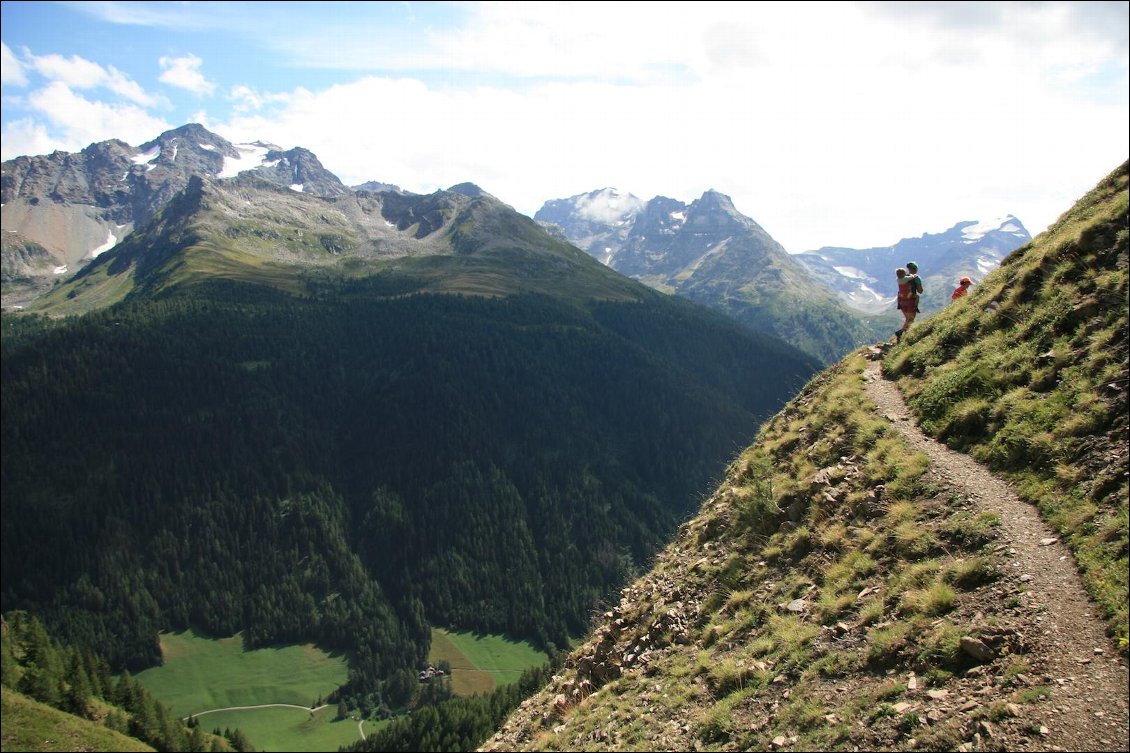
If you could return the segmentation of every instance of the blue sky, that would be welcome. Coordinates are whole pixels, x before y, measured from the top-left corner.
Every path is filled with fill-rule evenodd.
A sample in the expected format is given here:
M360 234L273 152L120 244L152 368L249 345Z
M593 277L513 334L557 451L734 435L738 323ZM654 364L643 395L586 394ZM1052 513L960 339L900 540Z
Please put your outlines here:
M611 186L647 199L659 194L691 202L709 188L723 192L792 252L825 246L877 247L970 220L1014 214L1036 235L1128 156L1128 2L710 3L16 2L0 4L2 158L80 148L113 137L136 146L186 122L198 122L236 143L258 140L308 148L349 185L377 179L423 193L469 180L531 216L546 201Z

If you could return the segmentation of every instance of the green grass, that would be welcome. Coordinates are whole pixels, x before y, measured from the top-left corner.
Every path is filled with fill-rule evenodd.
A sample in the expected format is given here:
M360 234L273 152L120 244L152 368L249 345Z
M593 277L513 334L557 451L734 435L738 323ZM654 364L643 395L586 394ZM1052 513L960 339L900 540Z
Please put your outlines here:
M177 716L184 716L212 709L274 703L286 703L309 707L319 698L327 695L347 680L347 667L343 657L329 655L309 644L267 648L244 652L240 636L216 640L205 639L188 631L178 634L165 634L160 637L165 665L140 672L136 677L150 693L170 707Z
M429 662L436 663L446 660L452 666L452 683L454 692L458 695L469 695L489 692L498 686L517 682L524 670L547 663L549 657L526 642L518 642L498 635L478 634L467 631L451 632L443 629L433 628Z
M918 327L884 358L884 369L898 380L925 431L977 459L1007 478L1074 550L1088 589L1105 613L1111 633L1126 653L1128 642L1128 491L1125 462L1110 461L1127 442L1126 420L1128 275L1125 258L1130 242L1127 230L1127 166L1121 166L1021 253L1012 254L968 296L969 305L949 308ZM987 545L994 536L992 521L975 521L972 529L956 522L942 533L951 542L970 548Z
M152 751L152 748L139 741L82 718L57 710L4 687L0 691L3 723L0 732L0 751L76 751L91 750L114 751Z
M336 706L329 706L314 713L292 708L268 708L249 710L216 712L199 716L198 721L205 731L240 728L258 751L335 751L360 739L358 721L353 719L335 720L337 712ZM389 722L376 722L364 721L364 729L367 737Z

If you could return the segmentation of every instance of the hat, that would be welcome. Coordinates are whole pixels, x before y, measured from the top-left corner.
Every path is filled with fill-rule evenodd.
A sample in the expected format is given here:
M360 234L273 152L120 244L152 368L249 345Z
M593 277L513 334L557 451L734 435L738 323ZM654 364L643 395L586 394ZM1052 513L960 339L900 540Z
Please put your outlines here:
M972 283L972 280L968 277L964 277L960 278L959 283L963 285L968 285Z
M906 268L912 271L917 270L917 267L918 268L916 263L911 261L906 263Z

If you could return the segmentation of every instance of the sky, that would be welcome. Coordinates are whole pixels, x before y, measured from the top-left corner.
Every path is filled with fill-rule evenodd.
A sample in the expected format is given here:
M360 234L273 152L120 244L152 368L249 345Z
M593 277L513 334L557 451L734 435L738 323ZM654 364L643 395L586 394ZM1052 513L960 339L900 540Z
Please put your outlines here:
M1036 236L1129 156L1128 45L1130 2L472 2L4 2L0 3L0 150L2 158L69 151L115 137L137 147L170 129L195 121L235 143L257 141L309 149L348 186L375 179L423 194L469 180L530 217L546 202L610 186L647 200L659 194L689 203L711 189L724 193L791 253L831 246L870 248L945 230L959 222L1014 215Z

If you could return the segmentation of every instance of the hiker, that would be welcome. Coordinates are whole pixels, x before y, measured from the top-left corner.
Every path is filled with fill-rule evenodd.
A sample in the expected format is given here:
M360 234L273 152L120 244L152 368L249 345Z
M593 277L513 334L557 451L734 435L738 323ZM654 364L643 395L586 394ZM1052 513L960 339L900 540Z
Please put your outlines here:
M967 293L970 285L972 284L972 280L968 276L960 278L958 287L954 290L951 296L951 301L956 301Z
M900 267L896 271L898 290L896 302L897 307L904 317L904 323L901 329L895 331L896 342L900 340L902 335L907 331L919 310L918 306L919 294L921 290L921 282L916 275L908 274L908 269Z
M922 282L919 276L917 264L912 261L908 261L905 266L908 274L907 277L912 287L916 299L921 296L924 291Z

